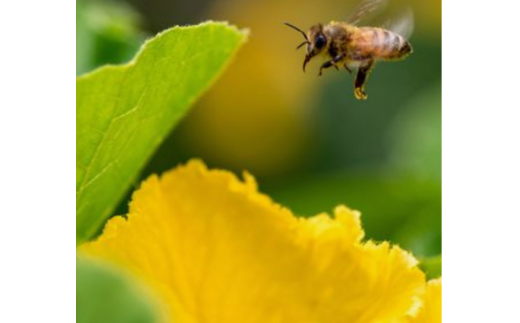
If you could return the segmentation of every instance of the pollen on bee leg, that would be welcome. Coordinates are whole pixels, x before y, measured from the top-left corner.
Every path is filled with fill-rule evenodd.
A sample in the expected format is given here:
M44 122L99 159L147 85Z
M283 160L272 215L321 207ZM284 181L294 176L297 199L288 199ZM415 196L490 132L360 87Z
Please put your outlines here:
M354 94L355 94L356 99L361 100L366 100L367 96L365 92L364 92L362 88L355 88Z

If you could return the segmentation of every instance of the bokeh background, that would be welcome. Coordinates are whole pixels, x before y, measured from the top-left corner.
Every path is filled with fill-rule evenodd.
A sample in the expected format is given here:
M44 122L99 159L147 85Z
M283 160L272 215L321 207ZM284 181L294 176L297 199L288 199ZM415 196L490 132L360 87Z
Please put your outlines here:
M196 24L206 20L223 20L250 30L250 39L220 79L203 97L164 143L142 173L142 179L152 173L159 173L193 157L202 158L209 166L233 170L239 174L245 169L255 175L261 190L299 215L306 216L331 210L340 203L362 211L367 237L377 240L391 240L412 251L419 257L441 254L441 0L425 0L417 1L391 0L386 9L370 25L379 25L398 16L406 7L411 7L415 17L415 28L411 40L415 53L404 61L378 64L369 79L367 86L368 101L358 102L353 96L353 77L344 71L326 70L322 77L317 76L320 61L311 61L305 74L301 69L305 49L294 51L302 39L301 35L283 25L286 20L305 30L316 22L344 21L359 1L347 0L297 1L277 0L142 0L99 1L77 0L77 74L82 74L104 64L127 62L147 37L175 25ZM129 199L125 199L117 212L124 213Z

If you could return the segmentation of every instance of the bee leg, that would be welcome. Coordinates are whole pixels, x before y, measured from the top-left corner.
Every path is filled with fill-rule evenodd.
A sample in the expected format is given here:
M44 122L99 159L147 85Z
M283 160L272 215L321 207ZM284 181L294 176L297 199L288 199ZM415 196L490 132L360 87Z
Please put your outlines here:
M337 55L332 59L322 64L319 71L319 76L323 75L322 74L322 70L333 66L337 69L335 70L339 70L338 66L336 64L341 61L344 57L344 55Z
M349 73L350 74L352 74L352 70L350 69L346 63L345 62L344 67Z
M355 92L354 92L356 99L360 100L364 100L368 97L367 96L364 90L368 75L370 72L373 66L374 61L370 61L359 67L356 77L355 82Z
M322 74L322 70L326 68L328 68L332 66L336 67L337 68L333 62L333 60L329 60L331 61L328 61L322 64L320 68L318 76L321 76Z

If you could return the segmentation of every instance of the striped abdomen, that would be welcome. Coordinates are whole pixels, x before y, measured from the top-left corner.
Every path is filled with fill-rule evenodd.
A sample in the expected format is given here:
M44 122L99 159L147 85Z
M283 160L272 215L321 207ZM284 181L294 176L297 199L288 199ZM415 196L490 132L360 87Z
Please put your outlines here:
M358 55L360 59L363 57L369 57L377 59L397 59L402 58L411 53L412 49L410 43L401 36L391 31L380 28L370 27L360 27L356 32L351 35L350 43L353 54Z

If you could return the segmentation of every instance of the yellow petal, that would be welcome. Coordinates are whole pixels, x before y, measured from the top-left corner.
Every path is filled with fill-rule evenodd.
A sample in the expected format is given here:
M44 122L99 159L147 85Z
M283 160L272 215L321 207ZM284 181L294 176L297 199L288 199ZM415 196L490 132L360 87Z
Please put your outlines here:
M254 179L246 174L244 183L228 172L209 170L199 161L191 161L187 165L166 173L160 178L151 175L134 194L128 218L116 217L109 221L103 233L97 240L82 247L85 252L122 265L146 281L163 298L172 321L178 323L235 322L239 323L304 322L389 322L403 317L414 305L414 300L424 286L424 276L416 266L416 261L410 254L388 243L361 243L364 234L360 222L360 214L345 207L336 207L334 219L325 214L305 219L295 217L289 210L274 203L266 196L258 193Z
M408 322L413 323L440 323L442 320L442 282L440 278L439 279L431 280L427 284L425 293L422 300L422 305L419 310L417 316L410 318Z

